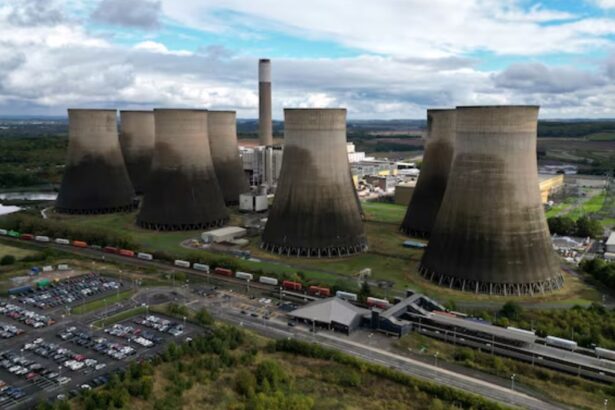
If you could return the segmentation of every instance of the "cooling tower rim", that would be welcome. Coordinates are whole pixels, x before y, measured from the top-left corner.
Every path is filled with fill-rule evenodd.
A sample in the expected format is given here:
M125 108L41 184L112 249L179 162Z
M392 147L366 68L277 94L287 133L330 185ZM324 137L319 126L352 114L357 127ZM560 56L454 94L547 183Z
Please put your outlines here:
M477 105L475 106L456 106L455 110L462 110L485 109L509 109L513 108L515 109L519 108L532 109L538 109L541 107L538 105Z
M259 58L259 63L270 63L271 60L268 58L261 58L260 60Z
M68 108L67 111L70 112L116 112L117 114L118 109L114 109L100 108L101 109L95 108Z
M431 108L427 109L428 114L429 113L438 112L455 112L456 110L456 108Z
M154 114L156 112L207 112L210 110L206 109L188 108L154 108L153 110Z
M208 112L213 113L221 113L236 114L237 111L233 110L208 110Z
M310 112L331 112L340 111L345 112L348 110L345 108L284 108L284 111L301 112L299 111Z
M133 110L127 109L129 110L119 110L121 114L122 113L124 112L129 113L153 113L153 110Z

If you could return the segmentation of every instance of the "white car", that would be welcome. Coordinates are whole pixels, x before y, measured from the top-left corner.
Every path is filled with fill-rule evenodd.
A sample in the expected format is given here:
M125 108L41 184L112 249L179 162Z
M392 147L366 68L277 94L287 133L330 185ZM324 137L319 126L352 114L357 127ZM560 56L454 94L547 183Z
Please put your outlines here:
M84 384L79 387L83 390L90 390L92 389L90 385L86 384Z
M70 382L71 379L68 377L61 377L57 380L59 384L63 385L69 382Z

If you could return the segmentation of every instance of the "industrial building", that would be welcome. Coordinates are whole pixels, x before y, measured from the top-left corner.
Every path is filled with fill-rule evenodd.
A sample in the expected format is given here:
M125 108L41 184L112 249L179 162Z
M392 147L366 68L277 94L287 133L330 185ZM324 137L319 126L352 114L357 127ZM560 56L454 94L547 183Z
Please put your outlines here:
M285 143L283 164L276 193L262 238L262 248L272 252L295 256L318 257L344 256L366 251L367 243L362 221L360 204L353 185L349 168L346 144L346 109L285 109Z
M141 208L137 218L137 224L143 228L167 231L172 230L192 230L222 226L229 218L221 190L218 184L211 155L208 134L208 114L207 110L189 109L155 109L155 146L150 176Z
M283 154L283 150L281 146L260 146L258 147L240 147L240 151L244 173L247 174L250 186L257 187L265 186L266 188L271 189L277 185L282 165Z
M153 111L134 111L122 110L120 113L120 145L128 173L133 186L137 194L144 194L145 188L149 174L153 153L155 137L154 122L154 115Z
M558 192L563 188L564 184L564 174L557 174L553 175L549 174L539 174L539 185L541 200L543 204L547 203L552 195Z
M220 228L213 230L207 231L201 234L203 242L208 243L217 243L230 242L237 239L241 238L245 236L247 232L247 230L243 228L234 226L229 226Z
M509 295L530 295L552 291L562 287L563 279L558 260L554 252L540 196L536 158L537 106L488 106L484 107L458 107L456 117L456 133L455 150L448 183L429 243L421 262L420 271L423 276L441 285L470 292Z
M210 149L216 176L226 204L229 205L238 205L240 194L248 192L249 188L246 176L243 171L243 166L239 154L237 141L236 118L236 113L233 111L208 111L208 133Z
M268 59L260 59L258 65L259 87L259 142L261 146L269 146L273 144L272 129L272 98L271 94L272 90L271 85L271 61Z
M407 206L409 205L416 186L416 180L403 182L395 186L394 195L394 203L400 205Z
M429 237L442 201L446 187L454 150L455 138L456 110L452 109L433 110L427 110L427 136L421 171L404 218L399 229L408 235L423 237Z
M369 315L369 310L358 307L340 298L335 297L322 299L316 301L289 312L288 316L295 320L310 324L316 327L339 331L348 334L360 327L364 316Z
M267 194L263 193L249 192L240 195L239 210L243 212L265 212L268 208L268 199Z
M56 202L56 211L63 213L78 214L95 214L126 211L135 209L134 190L126 169L118 138L116 110L94 109L68 109L69 125L69 141L66 165L58 196Z

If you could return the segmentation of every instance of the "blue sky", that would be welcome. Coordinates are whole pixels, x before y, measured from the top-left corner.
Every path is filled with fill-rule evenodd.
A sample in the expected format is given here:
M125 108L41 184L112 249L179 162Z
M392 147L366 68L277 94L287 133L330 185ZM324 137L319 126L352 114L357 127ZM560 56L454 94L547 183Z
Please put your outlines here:
M135 108L194 106L237 110L240 117L255 117L257 112L257 59L265 56L272 59L275 118L281 118L283 107L346 106L351 118L423 118L427 108L477 104L540 104L542 118L615 117L615 0L542 1L516 0L313 0L309 2L290 0L2 0L0 8L0 114L61 114L72 106Z

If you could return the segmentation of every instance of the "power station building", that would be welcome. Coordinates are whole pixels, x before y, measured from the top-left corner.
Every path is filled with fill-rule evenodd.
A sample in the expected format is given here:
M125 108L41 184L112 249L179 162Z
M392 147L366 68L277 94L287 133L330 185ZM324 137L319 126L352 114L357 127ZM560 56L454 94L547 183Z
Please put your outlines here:
M520 295L540 293L556 290L562 286L563 280L558 261L554 252L540 197L536 155L536 142L538 107L534 106L457 107L455 152L444 197L426 250L421 262L420 271L427 278L441 285L470 292L509 295Z
M154 146L155 135L154 124L154 113L151 111L134 111L122 110L120 113L120 144L128 173L134 188L137 194L143 194L145 189L150 170Z
M285 141L283 162L277 189L262 239L262 247L272 252L294 256L317 257L345 256L364 251L368 248L361 216L361 210L351 178L346 147L346 109L285 109Z
M271 83L271 61L268 59L260 59L258 67L259 77L259 142L261 146L269 146L273 144L272 131L272 98L271 94L272 90Z
M222 192L217 181L210 149L208 134L208 114L207 110L189 109L154 109L155 125L155 144L150 176L140 211L137 217L137 224L144 228L166 231L173 230L187 230L204 229L221 226L228 220L228 212L225 206Z
M68 109L69 123L69 142L66 166L56 203L56 210L61 213L84 214L93 214L117 212L130 210L134 208L134 191L126 169L119 142L117 127L116 110L86 109Z
M208 111L208 125L209 143L215 171L218 182L223 194L224 200L227 205L238 205L240 194L250 191L249 190L247 179L243 171L243 165L239 156L239 152L237 140L236 115L235 111Z
M429 237L444 195L453 156L455 137L455 125L456 111L452 109L436 110L427 110L427 137L421 170L404 218L400 228L405 234L421 237Z

